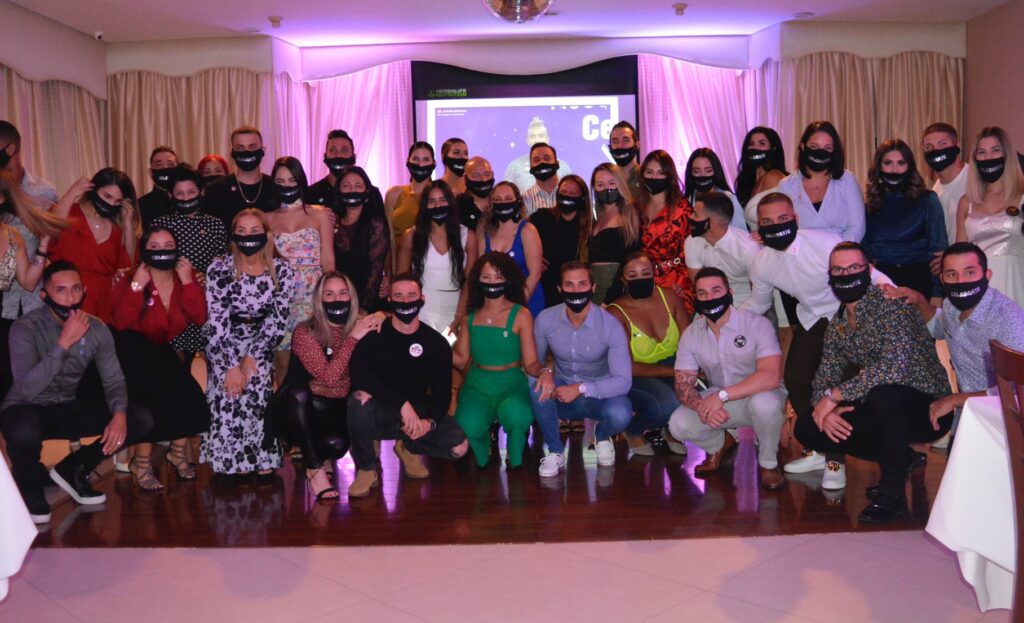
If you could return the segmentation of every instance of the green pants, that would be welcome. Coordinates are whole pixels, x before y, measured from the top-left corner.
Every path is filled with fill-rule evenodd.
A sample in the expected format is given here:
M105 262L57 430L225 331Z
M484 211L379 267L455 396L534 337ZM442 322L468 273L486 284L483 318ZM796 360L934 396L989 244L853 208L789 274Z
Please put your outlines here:
M505 429L507 440L507 454L510 467L519 467L522 463L522 457L533 416L530 400L528 380L520 367L502 371L490 371L472 367L459 393L455 419L465 433L473 450L478 465L482 467L488 463L490 450L490 427L496 421Z

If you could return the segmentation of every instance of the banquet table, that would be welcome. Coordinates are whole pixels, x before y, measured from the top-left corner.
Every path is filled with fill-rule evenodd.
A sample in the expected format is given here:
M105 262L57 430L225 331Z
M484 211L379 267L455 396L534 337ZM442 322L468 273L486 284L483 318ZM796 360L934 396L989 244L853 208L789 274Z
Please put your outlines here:
M963 577L973 587L981 611L1012 607L1016 536L1008 446L999 397L972 397L965 403L950 456L925 530L956 554Z
M6 463L0 454L0 602L4 599L8 592L8 579L20 570L26 554L38 531L31 519Z

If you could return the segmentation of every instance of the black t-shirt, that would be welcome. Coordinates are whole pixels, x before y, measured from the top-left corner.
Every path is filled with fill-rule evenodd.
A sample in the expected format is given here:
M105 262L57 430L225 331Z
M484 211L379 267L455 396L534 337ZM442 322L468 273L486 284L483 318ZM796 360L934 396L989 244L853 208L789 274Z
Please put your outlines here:
M369 333L360 340L354 351L349 364L353 391L362 390L387 405L399 408L407 401L419 410L420 417L438 420L447 416L451 398L452 364L452 350L447 340L436 331L421 322L418 330L409 336L394 329L392 321L387 320L379 333Z
M269 175L263 174L261 182L252 185L239 183L236 176L233 174L209 184L205 190L206 208L209 213L219 218L224 222L226 230L230 233L231 223L235 216L244 209L252 207L265 212L271 211L279 207L279 200L274 189L273 180Z
M456 204L460 218L460 223L472 231L476 231L476 227L482 217L482 213L475 203L474 196L470 191L457 196Z
M320 205L332 210L336 208L334 200L332 198L333 187L328 176L325 177L308 187L305 200L307 204ZM383 200L379 188L371 185L369 191L372 202L376 201L376 205L383 205Z
M547 269L542 273L541 282L544 291L546 308L559 304L562 300L557 289L560 280L561 266L566 262L579 259L579 235L578 214L571 220L565 220L556 209L539 209L530 217L530 221L537 230L542 244L543 256L548 263Z
M155 188L139 198L139 206L143 229L144 230L148 229L155 220L162 216L168 215L172 212L170 198L167 192L159 188Z

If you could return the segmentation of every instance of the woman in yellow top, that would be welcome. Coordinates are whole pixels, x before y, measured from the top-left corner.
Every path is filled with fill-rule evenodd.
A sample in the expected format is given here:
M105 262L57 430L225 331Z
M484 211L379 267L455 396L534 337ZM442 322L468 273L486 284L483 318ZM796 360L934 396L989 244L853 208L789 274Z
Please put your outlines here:
M415 225L422 193L429 184L436 165L433 147L428 142L417 141L410 148L406 166L411 176L409 184L392 186L387 192L385 198L385 210L390 223L396 244L401 234Z
M674 390L674 362L680 336L690 321L681 299L670 290L654 285L654 264L642 250L627 255L623 264L622 276L624 293L606 308L623 326L629 339L633 365L633 384L628 396L636 412L625 432L631 450L635 455L652 456L655 452L643 435L647 430L658 429L672 453L686 455L685 445L671 437L666 427L672 413L680 405Z

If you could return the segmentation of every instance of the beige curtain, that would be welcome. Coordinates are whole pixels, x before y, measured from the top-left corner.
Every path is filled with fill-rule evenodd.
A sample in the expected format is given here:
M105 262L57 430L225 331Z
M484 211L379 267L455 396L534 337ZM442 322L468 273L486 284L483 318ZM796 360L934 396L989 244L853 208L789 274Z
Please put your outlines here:
M22 77L10 68L0 65L0 117L16 125L23 137L22 160L25 167L34 175L52 181L61 195L76 178L85 175L90 176L105 165L104 143L106 112L106 103L79 86L60 81L33 82Z
M149 154L154 147L164 144L172 146L178 154L180 160L194 164L206 154L215 153L228 158L230 150L230 132L237 126L250 123L263 131L266 153L263 168L267 172L277 152L273 142L275 136L272 112L274 108L273 82L270 75L236 68L216 68L189 76L170 76L142 71L122 72L108 77L109 116L109 152L111 164L127 172L135 182L139 195L152 189L148 169Z

